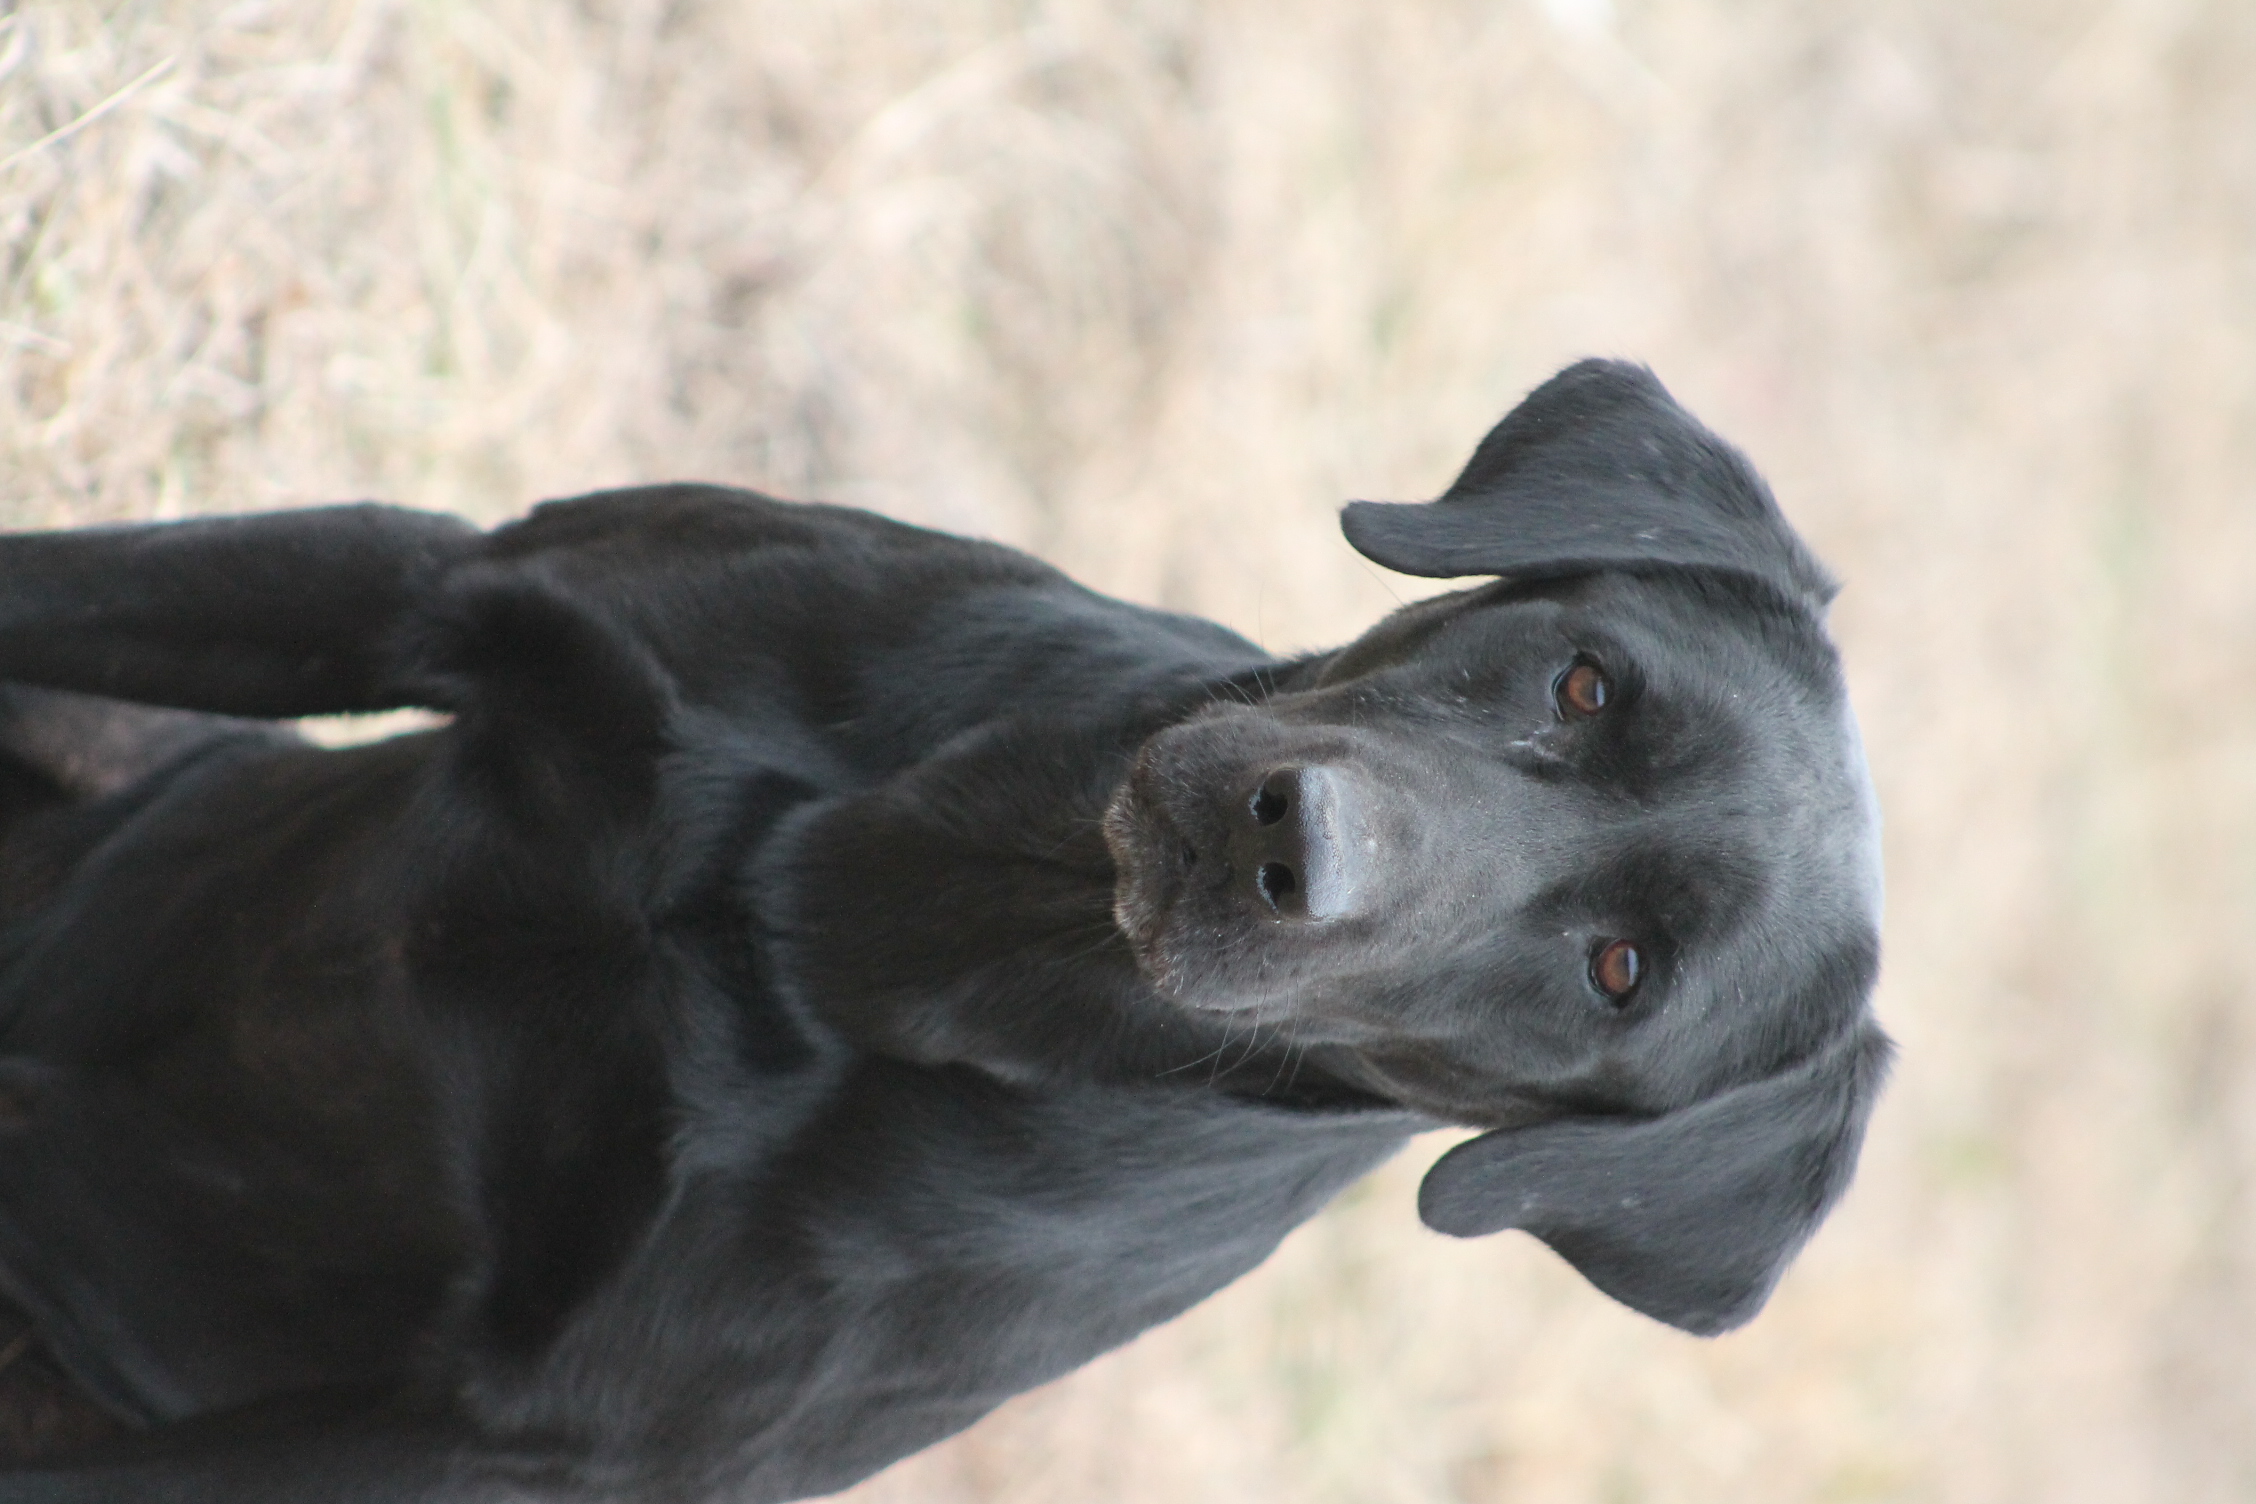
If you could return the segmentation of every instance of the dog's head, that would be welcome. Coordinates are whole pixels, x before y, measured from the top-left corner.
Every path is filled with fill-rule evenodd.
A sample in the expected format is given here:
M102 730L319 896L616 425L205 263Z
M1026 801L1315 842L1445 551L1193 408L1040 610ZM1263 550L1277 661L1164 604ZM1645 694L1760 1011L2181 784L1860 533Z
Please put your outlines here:
M1348 539L1373 561L1413 575L1495 577L1490 584L1406 608L1345 649L1304 665L1263 703L1219 706L1151 739L1105 819L1120 874L1115 912L1148 979L1181 1006L1279 1030L1376 1093L1450 1120L1493 1127L1436 1164L1420 1198L1428 1224L1461 1236L1524 1227L1625 1303L1693 1332L1723 1331L1748 1319L1848 1180L1890 1048L1867 1009L1879 957L1878 813L1822 611L1834 588L1743 459L1684 412L1645 369L1591 361L1550 380L1493 430L1450 490L1430 505L1351 504L1343 519Z

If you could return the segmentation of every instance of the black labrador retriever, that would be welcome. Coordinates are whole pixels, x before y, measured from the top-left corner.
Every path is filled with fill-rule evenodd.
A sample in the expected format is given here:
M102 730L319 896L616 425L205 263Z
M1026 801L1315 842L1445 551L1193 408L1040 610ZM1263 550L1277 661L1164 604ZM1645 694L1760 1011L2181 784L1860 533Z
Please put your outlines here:
M1620 1301L1700 1334L1745 1322L1848 1180L1889 1048L1867 1007L1877 965L1877 815L1822 609L1833 588L1748 466L1636 366L1583 362L1506 417L1435 504L1349 506L1349 540L1391 569L1490 582L1408 607L1345 649L1281 662L1215 625L1100 598L1023 555L846 511L680 484L560 501L487 535L443 516L371 506L0 539L0 905L0 1283L63 1370L131 1428L0 1475L0 1499L788 1499L839 1489L1208 1296L1421 1128L1484 1126L1427 1176L1420 1211L1445 1233L1526 1228ZM446 712L444 728L343 751L314 749L260 720L405 706Z

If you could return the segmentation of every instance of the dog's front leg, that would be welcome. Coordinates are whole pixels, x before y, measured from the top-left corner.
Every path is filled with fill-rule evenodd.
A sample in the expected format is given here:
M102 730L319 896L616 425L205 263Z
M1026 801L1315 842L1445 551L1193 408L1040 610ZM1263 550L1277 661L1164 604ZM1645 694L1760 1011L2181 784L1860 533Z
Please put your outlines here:
M400 635L414 608L449 568L475 551L481 535L457 517L365 504L243 517L0 537L0 679L154 704L248 716L279 717L385 709L421 701L396 672Z

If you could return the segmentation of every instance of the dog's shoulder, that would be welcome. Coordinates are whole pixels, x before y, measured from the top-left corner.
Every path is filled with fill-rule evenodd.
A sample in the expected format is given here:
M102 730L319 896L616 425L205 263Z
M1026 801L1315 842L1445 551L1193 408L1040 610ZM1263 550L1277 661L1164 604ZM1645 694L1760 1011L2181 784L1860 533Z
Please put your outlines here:
M516 734L561 729L581 751L611 746L628 759L646 760L669 725L811 730L844 765L878 777L915 763L945 741L1005 716L1103 709L1155 686L1219 680L1268 663L1261 649L1212 622L1113 600L1016 549L897 522L852 508L790 502L719 486L676 484L598 493L547 503L491 534L434 589L403 648L423 695Z

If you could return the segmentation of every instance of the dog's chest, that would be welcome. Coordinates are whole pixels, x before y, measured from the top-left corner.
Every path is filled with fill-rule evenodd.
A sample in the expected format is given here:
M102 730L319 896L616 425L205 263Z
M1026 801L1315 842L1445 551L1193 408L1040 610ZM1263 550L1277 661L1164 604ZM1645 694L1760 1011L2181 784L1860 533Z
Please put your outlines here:
M734 882L743 857L810 788L786 776L742 778L731 816L663 909L638 910L634 895L527 850L498 865L472 810L447 823L425 817L445 795L436 746L341 754L294 750L208 766L153 796L96 848L51 905L5 975L5 1052L38 1061L35 1102L0 1163L0 1243L43 1327L89 1386L128 1413L169 1419L310 1385L381 1382L412 1370L442 1332L469 1345L529 1353L641 1243L667 1194L676 1128L704 1104L726 1101L732 1153L755 1161L802 1118L826 1067L801 1025L773 1002L760 940Z

